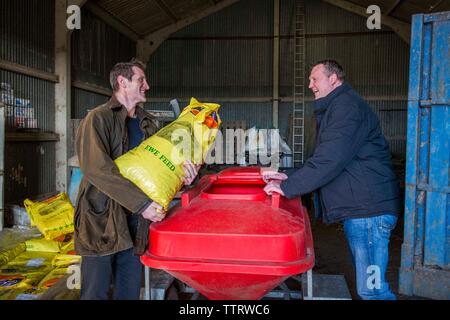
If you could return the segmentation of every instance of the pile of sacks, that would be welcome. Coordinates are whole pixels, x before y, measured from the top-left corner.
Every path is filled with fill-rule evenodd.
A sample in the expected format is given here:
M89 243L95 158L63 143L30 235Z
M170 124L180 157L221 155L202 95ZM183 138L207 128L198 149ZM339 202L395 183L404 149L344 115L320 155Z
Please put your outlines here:
M68 273L68 268L72 265L80 263L81 257L75 254L73 236L73 219L74 209L68 198L67 194L63 193L56 196L37 203L27 199L24 203L33 225L37 227L42 236L24 241L13 247L0 253L0 300L25 299L37 299L54 284Z

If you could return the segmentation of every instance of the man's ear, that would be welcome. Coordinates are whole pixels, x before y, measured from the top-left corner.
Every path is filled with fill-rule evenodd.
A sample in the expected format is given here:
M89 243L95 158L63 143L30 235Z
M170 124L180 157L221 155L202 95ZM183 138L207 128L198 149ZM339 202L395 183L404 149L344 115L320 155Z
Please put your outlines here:
M117 80L119 87L126 88L127 83L126 80L128 80L124 77L120 75L117 78Z
M338 78L336 74L334 72L329 78L331 83L333 86L337 84L338 82Z

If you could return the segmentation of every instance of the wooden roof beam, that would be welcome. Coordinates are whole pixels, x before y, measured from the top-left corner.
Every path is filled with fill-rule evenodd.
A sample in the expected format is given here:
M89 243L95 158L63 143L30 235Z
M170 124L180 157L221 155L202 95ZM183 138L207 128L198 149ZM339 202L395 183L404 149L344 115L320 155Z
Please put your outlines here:
M148 62L152 53L154 53L156 50L162 43L165 40L172 34L200 20L233 4L238 2L240 0L223 0L189 17L179 20L172 24L154 32L146 36L142 39L137 42L137 57L144 62Z
M168 7L164 0L154 0L160 9L171 19L173 23L175 23L179 20L178 18L172 10L172 9Z
M386 10L385 15L388 16L400 5L403 0L395 0L394 2L388 10Z
M130 39L136 42L140 38L139 35L126 24L120 20L116 18L111 14L101 7L92 1L87 1L84 6L95 15L110 26Z

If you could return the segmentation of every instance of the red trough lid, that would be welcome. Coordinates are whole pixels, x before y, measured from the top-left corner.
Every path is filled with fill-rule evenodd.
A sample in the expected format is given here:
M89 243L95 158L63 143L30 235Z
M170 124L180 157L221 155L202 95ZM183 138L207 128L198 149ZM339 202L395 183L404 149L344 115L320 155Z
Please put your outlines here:
M162 222L152 223L150 227L149 251L140 259L144 264L156 268L164 269L169 272L196 272L253 274L284 277L304 272L312 267L314 260L311 232L306 211L298 198L290 200L279 195L267 196L263 189L265 185L259 173L259 167L251 168L234 168L222 171L219 175L209 175L202 178L196 187L182 195L182 203L173 208Z

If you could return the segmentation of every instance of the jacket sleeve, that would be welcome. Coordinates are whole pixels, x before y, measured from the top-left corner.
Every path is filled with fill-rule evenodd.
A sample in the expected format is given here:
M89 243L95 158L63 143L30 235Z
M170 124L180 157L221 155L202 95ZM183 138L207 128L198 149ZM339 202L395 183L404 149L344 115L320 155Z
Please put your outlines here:
M288 179L282 182L281 188L287 198L291 198L311 192L327 184L339 175L350 161L354 158L367 137L367 128L364 127L364 116L355 102L354 104L338 104L329 106L332 110L326 125L321 134L321 138L319 143L316 147L313 156L304 162L304 166L289 175Z
M103 117L97 113L88 114L77 131L75 144L81 170L88 181L98 189L112 199L133 213L140 213L146 209L151 202L147 195L131 182L122 176L113 160L110 156L110 149L109 136L113 131L107 126Z

